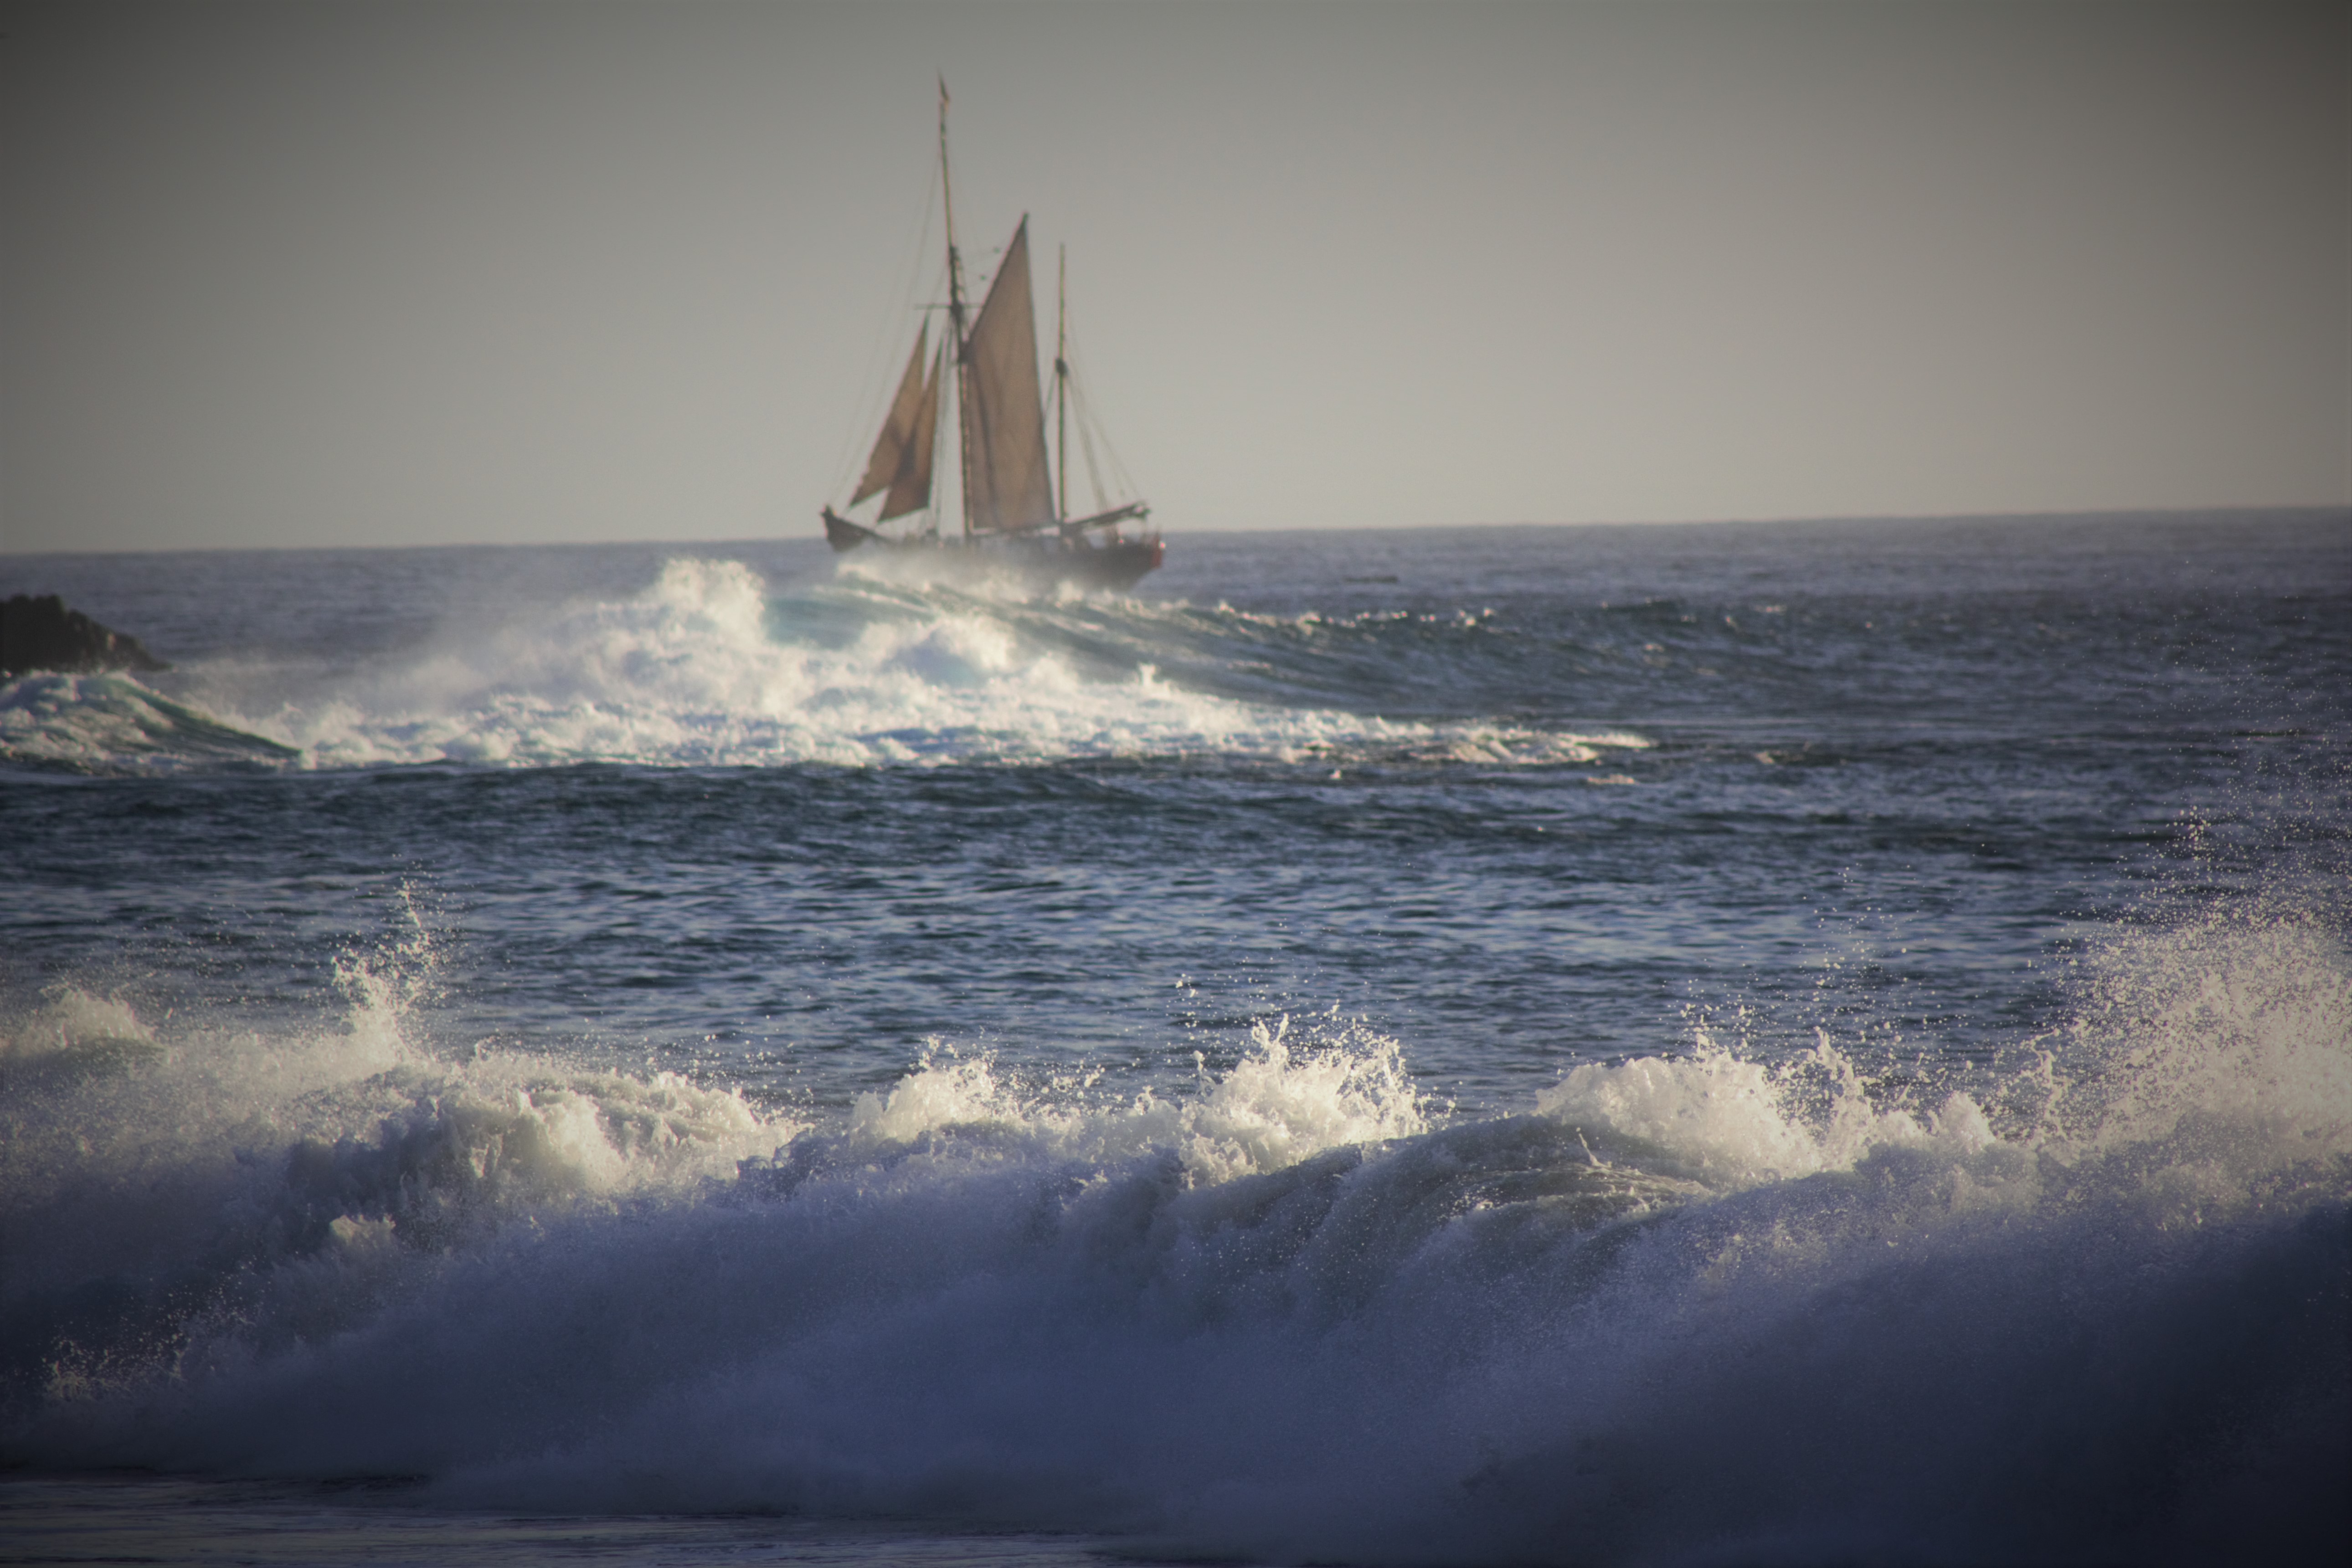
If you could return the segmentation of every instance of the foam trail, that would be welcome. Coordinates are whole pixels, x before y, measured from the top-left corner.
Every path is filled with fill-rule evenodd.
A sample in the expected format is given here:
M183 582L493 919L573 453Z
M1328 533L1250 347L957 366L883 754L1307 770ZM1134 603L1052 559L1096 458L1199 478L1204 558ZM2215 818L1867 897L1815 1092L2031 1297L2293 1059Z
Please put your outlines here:
M1140 1548L1266 1561L1654 1563L2341 1560L2352 1351L2352 995L2342 950L2314 928L2246 922L2120 942L2064 1039L2013 1074L1898 1103L1832 1047L1774 1065L1721 1048L1575 1068L1523 1115L1445 1121L1414 1092L1395 1045L1331 1024L1262 1032L1241 1065L1180 1095L1121 1095L1099 1079L1021 1083L987 1060L934 1056L889 1089L809 1125L768 1120L724 1090L512 1059L427 1060L362 986L342 1033L288 1042L172 1037L95 998L65 997L12 1036L48 1058L87 1035L160 1046L71 1081L6 1079L10 1345L6 1456L47 1467L133 1465L268 1476L416 1475L450 1504L608 1511L778 1510L1127 1532Z

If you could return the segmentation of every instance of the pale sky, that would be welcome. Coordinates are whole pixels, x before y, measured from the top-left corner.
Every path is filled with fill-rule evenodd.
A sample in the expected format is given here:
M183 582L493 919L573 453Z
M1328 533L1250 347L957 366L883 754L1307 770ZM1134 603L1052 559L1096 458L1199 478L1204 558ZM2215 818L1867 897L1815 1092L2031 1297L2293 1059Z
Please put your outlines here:
M816 537L819 505L844 499L916 324L908 304L936 154L936 72L950 85L958 237L981 266L1028 212L1047 316L1054 247L1066 242L1086 365L1109 436L1165 531L2352 504L2352 6L2081 3L1128 4L99 4L0 5L0 551Z

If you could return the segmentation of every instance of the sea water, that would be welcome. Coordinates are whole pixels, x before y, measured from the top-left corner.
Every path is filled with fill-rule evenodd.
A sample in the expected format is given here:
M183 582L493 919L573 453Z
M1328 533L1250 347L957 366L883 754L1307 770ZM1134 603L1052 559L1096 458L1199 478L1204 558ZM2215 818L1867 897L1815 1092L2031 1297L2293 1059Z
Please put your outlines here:
M1244 535L1184 532L1134 593L1032 596L991 580L898 581L837 565L818 543L0 557L0 593L51 592L173 662L162 675L26 675L0 690L0 1560L1613 1563L2341 1561L2352 1544L2352 520L2340 513Z

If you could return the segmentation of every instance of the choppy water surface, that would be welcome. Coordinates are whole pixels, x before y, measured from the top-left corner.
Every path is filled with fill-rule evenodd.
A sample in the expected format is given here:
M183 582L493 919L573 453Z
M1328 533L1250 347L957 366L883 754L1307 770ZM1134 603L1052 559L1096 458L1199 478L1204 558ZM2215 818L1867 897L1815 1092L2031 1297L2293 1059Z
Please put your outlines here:
M1139 594L1054 600L837 574L820 544L0 559L0 593L54 591L175 663L162 676L30 676L0 687L0 1534L68 1562L183 1547L273 1561L456 1561L521 1552L634 1560L1085 1562L1108 1554L1328 1563L2338 1560L2352 1542L2352 973L2346 964L2352 522L2338 515L1181 537Z

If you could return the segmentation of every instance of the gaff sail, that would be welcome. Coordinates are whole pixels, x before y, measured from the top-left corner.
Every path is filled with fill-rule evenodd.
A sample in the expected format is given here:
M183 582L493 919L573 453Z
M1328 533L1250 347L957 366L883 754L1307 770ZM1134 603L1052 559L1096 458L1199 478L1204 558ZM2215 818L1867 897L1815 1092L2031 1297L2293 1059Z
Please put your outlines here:
M1048 469L1025 221L1023 217L964 347L961 416L966 455L967 521L972 533L1013 532L1050 526L1057 522Z

